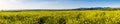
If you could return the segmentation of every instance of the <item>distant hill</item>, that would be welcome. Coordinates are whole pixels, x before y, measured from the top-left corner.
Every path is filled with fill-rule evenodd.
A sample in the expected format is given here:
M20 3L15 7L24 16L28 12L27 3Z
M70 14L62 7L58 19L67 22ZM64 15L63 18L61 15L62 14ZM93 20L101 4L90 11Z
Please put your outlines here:
M93 7L89 8L77 8L72 10L101 10L106 9L110 9L110 7Z

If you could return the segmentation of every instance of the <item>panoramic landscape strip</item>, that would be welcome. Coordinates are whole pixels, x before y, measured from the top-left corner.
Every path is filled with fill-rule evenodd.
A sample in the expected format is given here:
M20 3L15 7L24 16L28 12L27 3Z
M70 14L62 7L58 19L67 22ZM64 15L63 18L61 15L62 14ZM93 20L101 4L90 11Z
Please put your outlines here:
M107 11L103 10L63 10L61 11L57 10L59 11L55 10L22 10L20 11L21 10L17 11L1 11L0 14L0 24L120 24L120 10L113 10L115 9L111 10L113 9L108 9Z

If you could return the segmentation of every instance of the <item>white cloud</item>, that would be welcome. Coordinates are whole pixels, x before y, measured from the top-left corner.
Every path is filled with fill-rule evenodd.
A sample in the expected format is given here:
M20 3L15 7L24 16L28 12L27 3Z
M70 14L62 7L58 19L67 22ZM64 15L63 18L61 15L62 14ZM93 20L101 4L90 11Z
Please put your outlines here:
M64 9L71 8L75 8L73 7L69 5L70 6L65 5L61 5L60 3L56 1L54 2L50 1L46 2L42 1L43 2L33 3L35 2L32 3L28 1L29 2L25 1L27 2L22 2L26 0L0 0L0 10L3 9L1 10L14 9L39 9L37 8L42 9L62 9L66 8Z
M23 4L19 1L15 0L0 0L0 9L15 9L19 8L20 4Z
M34 3L28 2L23 3L25 2L21 2L26 0L0 0L0 10L3 9L1 10L6 10L11 9L9 10L14 9L33 9L37 8L42 9L52 9L53 7L53 9L56 8L57 8L54 4L58 2L53 3L55 2L42 2L36 3L32 2ZM54 6L55 6L56 7L54 7Z

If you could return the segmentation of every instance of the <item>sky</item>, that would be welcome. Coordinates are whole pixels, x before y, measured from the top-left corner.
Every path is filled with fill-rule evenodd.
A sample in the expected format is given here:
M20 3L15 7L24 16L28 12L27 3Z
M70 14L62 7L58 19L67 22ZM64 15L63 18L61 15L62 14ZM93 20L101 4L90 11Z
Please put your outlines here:
M8 10L17 9L15 10L20 9L71 9L85 7L120 7L119 3L120 5L119 1L120 3L120 0L0 0L0 10Z

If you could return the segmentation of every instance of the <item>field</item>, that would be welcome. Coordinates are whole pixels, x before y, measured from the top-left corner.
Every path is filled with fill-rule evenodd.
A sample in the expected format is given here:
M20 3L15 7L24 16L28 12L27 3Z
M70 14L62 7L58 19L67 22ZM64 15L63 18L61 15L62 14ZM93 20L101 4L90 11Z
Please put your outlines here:
M0 24L120 24L120 11L119 10L117 11L118 10L114 11L105 11L95 10L91 10L81 11L77 10L75 11L29 11L15 12L0 12Z

